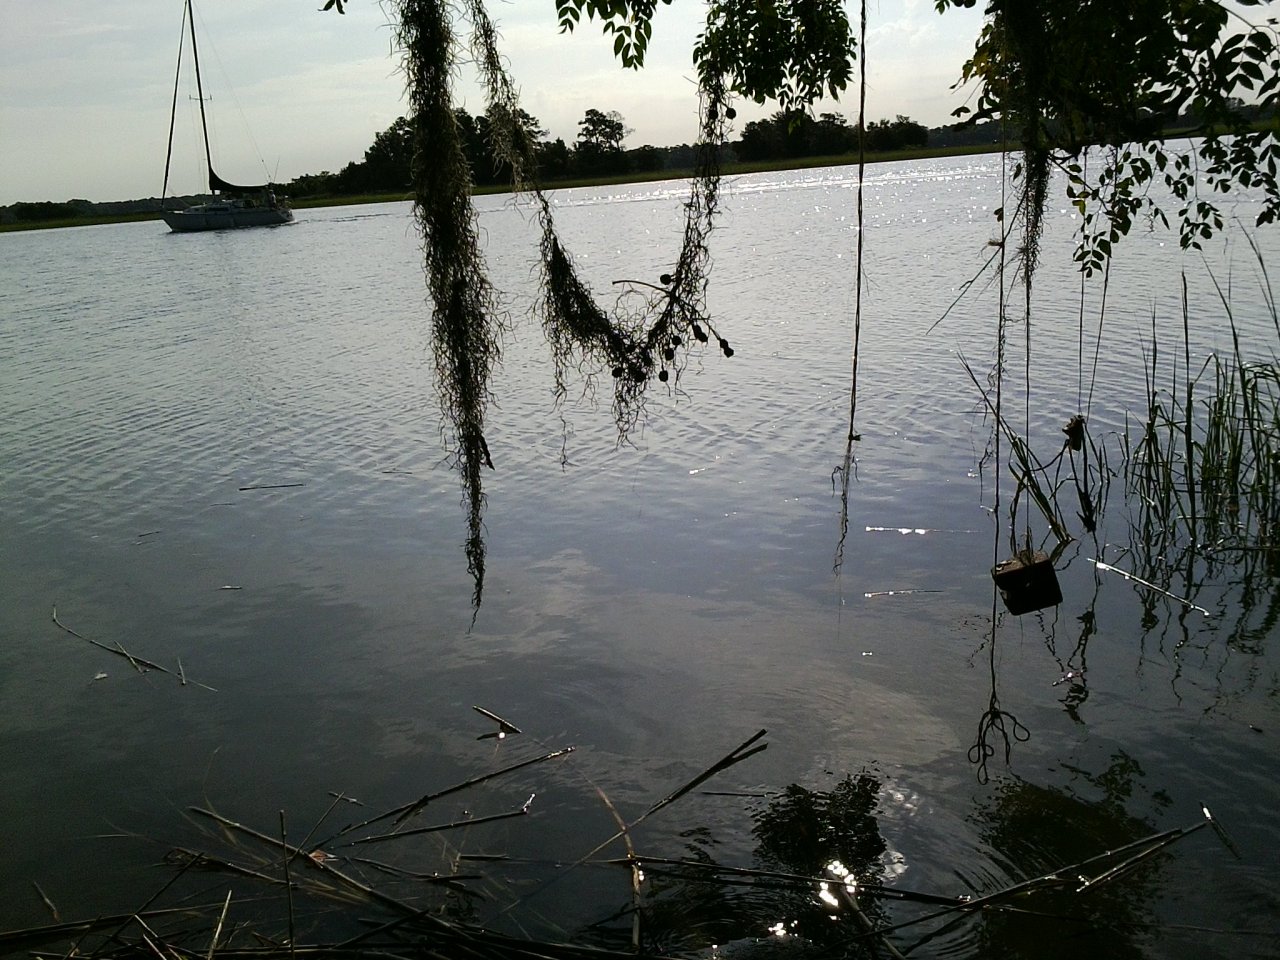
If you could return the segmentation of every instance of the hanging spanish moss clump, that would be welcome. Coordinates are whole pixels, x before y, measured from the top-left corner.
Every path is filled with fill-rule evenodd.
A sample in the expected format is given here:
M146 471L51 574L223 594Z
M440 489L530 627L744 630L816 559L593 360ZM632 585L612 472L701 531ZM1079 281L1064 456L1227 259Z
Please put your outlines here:
M536 179L534 147L528 129L519 122L518 96L498 51L495 30L480 0L470 0L468 8L474 31L473 51L488 93L493 148L498 158L511 166L514 190L533 195L542 234L540 245L543 293L539 311L555 364L556 398L564 399L569 370L575 370L589 381L597 370L610 370L613 380L613 411L621 443L640 419L647 388L655 380L666 384L678 379L692 344L707 344L713 335L723 355L733 356L733 348L715 330L706 315L705 298L710 262L708 241L717 207L720 176L720 149L734 115L722 77L703 74L700 83L700 129L691 194L685 205L686 221L681 250L673 270L652 283L644 281L618 281L629 288L611 311L603 309L579 274L556 229L552 207Z
M619 281L628 288L612 311L602 308L578 273L557 232L551 204L535 180L536 155L530 133L521 122L517 93L497 48L497 34L481 0L468 0L466 10L472 26L471 49L487 91L492 150L511 169L514 190L532 194L541 228L542 295L539 310L555 364L556 399L565 397L568 372L575 368L590 385L599 369L612 372L613 411L621 443L641 419L647 387L655 380L664 385L678 379L692 346L715 340L726 358L735 352L706 317L706 290L710 261L708 241L718 203L720 149L734 115L722 77L701 77L700 139L682 246L673 270L654 283L638 280ZM424 239L427 280L434 307L433 341L440 398L451 427L456 464L461 474L468 513L467 567L474 580L473 611L478 611L483 589L484 564L482 467L494 468L484 435L492 369L499 359L504 330L479 247L471 177L453 110L451 80L458 59L448 8L438 0L399 0L400 43L404 52L415 142L414 182L415 208Z
M997 5L998 15L994 28L1003 57L1010 67L1003 94L1007 101L1011 120L1017 125L1022 157L1018 170L1021 186L1017 209L1022 224L1022 241L1019 257L1024 286L1029 293L1038 260L1050 171L1051 154L1048 133L1045 128L1051 65L1048 59L1049 46L1044 17L1039 8L1039 0L1006 1Z
M400 0L399 41L404 50L414 135L414 184L416 216L423 236L427 282L433 304L432 335L440 400L451 425L455 463L462 477L468 516L468 533L465 549L469 571L474 583L472 610L479 609L483 588L485 546L482 533L484 497L480 470L493 467L484 434L485 416L490 398L490 374L499 357L503 322L496 307L478 241L476 214L471 201L471 177L453 112L450 81L454 63L454 40L445 5L439 0Z
M544 294L542 304L543 326L555 360L557 394L564 396L566 372L572 367L583 373L596 366L609 369L613 378L613 412L621 443L641 418L647 389L655 378L661 383L677 383L691 348L714 340L726 358L734 355L730 344L715 328L706 313L706 286L711 263L708 242L718 203L719 151L731 113L722 84L701 86L700 133L691 195L685 204L686 221L681 251L672 272L659 276L657 284L639 280L618 281L628 289L611 314L601 308L576 273L572 261L559 240L546 199L538 194L543 230L542 249Z

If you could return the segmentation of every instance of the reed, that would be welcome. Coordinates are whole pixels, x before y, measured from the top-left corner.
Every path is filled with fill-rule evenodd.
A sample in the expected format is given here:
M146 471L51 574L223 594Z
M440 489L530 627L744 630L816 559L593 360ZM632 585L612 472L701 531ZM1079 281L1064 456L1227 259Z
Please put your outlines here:
M1275 349L1266 359L1249 359L1242 350L1240 333L1229 293L1213 278L1232 344L1229 354L1212 353L1197 366L1190 353L1190 314L1184 281L1182 304L1182 345L1167 370L1161 364L1162 347L1153 317L1150 350L1145 368L1146 413L1134 439L1126 434L1123 443L1125 489L1134 510L1135 524L1153 554L1192 560L1230 557L1241 563L1260 560L1274 573L1280 566L1280 372ZM1263 296L1280 346L1280 320L1260 256Z

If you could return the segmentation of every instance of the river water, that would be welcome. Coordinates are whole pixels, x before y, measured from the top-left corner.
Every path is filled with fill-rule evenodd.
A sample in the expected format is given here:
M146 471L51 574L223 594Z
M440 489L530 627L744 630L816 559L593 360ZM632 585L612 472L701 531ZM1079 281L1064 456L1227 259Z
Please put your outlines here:
M177 236L149 222L0 236L0 504L0 752L6 775L0 929L51 922L34 881L66 919L135 910L169 879L182 849L276 867L187 808L199 805L278 837L283 810L291 840L328 841L338 827L567 745L577 750L435 801L407 827L513 812L536 794L523 817L354 847L327 843L351 872L425 907L439 894L369 864L481 876L445 907L500 928L611 944L630 935L628 872L575 861L671 793L763 728L768 748L708 780L631 831L641 854L801 872L815 868L769 832L792 797L820 798L811 833L869 837L861 872L907 890L981 896L1158 831L1200 823L1207 804L1233 844L1201 829L1100 888L952 924L930 923L894 935L900 948L936 931L916 956L1274 957L1280 931L1280 718L1274 576L1224 568L1196 583L1193 608L1093 563L1144 570L1118 487L1096 537L1084 533L1056 560L1063 604L1019 618L994 605L990 565L1006 546L1010 490L981 459L992 431L961 358L984 380L994 358L998 282L986 271L1002 189L998 157L888 164L869 169L856 466L842 569L835 573L841 503L833 479L847 431L856 232L853 168L742 176L726 184L708 307L736 356L695 355L673 392L655 392L642 428L618 446L606 392L556 406L548 350L530 306L536 274L536 226L528 209L503 197L478 199L486 254L511 322L490 416L485 599L472 625L461 489L442 443L418 236L407 203L303 211L289 228ZM1071 264L1073 210L1049 210L1028 361L1021 327L1011 328L1008 399L1042 460L1057 453L1067 417L1082 411L1115 472L1127 418L1141 417L1153 319L1166 357L1181 351L1185 275L1194 362L1233 343L1214 281L1228 292L1244 352L1270 359L1278 347L1259 266L1238 224L1200 254L1183 254L1168 232L1139 230L1118 249L1099 336L1100 283L1082 285ZM585 277L609 299L621 278L655 282L679 252L683 183L556 192L556 220ZM650 946L677 951L759 936L811 909L805 897L651 877L641 887ZM197 870L174 889L218 901L243 878ZM858 783L873 802L857 829L838 819L836 798ZM167 668L144 673L84 637ZM306 918L317 934L343 923L319 907ZM1257 234L1263 264L1275 262L1280 236ZM476 704L521 728L502 739ZM620 840L592 857L624 855ZM1248 201L1229 211L1251 224Z

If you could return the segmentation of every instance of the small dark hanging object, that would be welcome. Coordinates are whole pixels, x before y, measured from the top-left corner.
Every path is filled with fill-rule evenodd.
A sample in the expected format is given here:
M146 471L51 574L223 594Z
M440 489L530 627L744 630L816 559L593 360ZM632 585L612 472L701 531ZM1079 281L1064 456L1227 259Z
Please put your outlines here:
M1068 420L1062 429L1067 438L1067 443L1072 451L1079 451L1083 448L1086 422L1084 417L1080 415L1075 415Z
M1009 560L999 563L991 572L1007 609L1011 614L1020 615L1060 604L1063 599L1052 562L1044 552L1026 550Z

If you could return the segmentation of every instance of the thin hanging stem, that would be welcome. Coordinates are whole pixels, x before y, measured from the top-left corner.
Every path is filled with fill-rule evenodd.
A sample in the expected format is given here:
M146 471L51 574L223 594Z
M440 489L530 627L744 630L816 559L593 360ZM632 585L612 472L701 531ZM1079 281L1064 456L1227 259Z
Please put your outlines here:
M859 67L860 68L858 169L856 199L857 234L856 241L854 326L848 428L845 451L839 472L841 480L841 509L840 532L834 566L837 573L841 570L848 529L848 499L853 463L853 444L861 438L856 429L856 416L858 393L858 376L862 311L864 237L864 195L866 127L866 40L867 24L866 1L862 0L860 7Z

